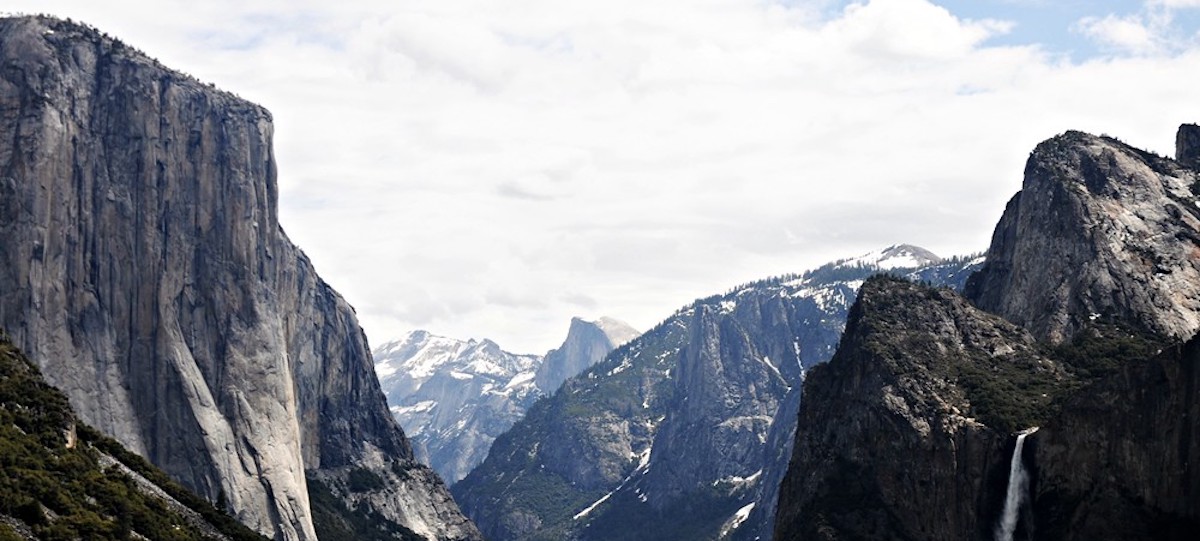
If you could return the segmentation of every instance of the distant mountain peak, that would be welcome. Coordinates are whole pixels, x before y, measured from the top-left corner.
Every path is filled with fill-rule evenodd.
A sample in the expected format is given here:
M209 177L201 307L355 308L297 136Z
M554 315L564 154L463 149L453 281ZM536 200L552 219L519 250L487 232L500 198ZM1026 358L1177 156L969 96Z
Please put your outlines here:
M908 268L918 268L941 263L943 259L932 252L921 247L909 244L897 244L856 257L838 262L837 266L847 267L852 266L870 266L885 270Z
M538 369L535 383L543 393L552 394L561 386L563 382L600 361L611 351L617 347L638 337L641 333L626 323L612 318L602 317L595 321L589 321L573 316L567 337L559 348L549 351Z

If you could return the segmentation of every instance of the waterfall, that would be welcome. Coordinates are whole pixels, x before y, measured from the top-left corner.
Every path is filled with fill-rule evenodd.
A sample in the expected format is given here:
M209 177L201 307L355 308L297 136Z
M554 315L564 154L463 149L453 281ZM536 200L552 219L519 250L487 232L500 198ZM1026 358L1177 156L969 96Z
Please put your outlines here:
M1018 433L1010 466L1010 471L1006 495L1001 520L995 531L995 541L1012 541L1018 521L1020 508L1028 491L1028 476L1021 458L1025 438L1030 434L1036 431L1037 426Z

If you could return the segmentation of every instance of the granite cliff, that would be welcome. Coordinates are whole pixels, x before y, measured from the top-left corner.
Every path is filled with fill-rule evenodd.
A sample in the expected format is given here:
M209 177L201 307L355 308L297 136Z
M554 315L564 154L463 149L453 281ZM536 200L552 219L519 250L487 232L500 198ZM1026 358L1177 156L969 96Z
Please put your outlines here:
M265 109L170 70L122 43L87 27L41 16L0 19L0 292L0 323L40 367L48 381L65 392L82 419L144 456L211 502L221 500L244 523L276 539L315 540L309 485L317 482L346 502L365 505L387 521L429 539L476 539L479 534L458 511L438 477L414 461L409 443L388 412L372 368L368 345L350 306L317 275L305 255L289 241L279 224L271 116ZM363 470L380 480L367 490L351 491L350 475Z
M1186 539L1200 528L1200 476L1190 466L1199 455L1195 390L1198 356L1194 336L1200 308L1200 221L1197 217L1196 126L1186 125L1179 132L1176 161L1136 149L1111 138L1070 132L1041 143L1029 157L1022 191L1010 201L997 227L984 267L967 281L965 299L946 291L881 278L864 286L836 356L807 379L792 461L780 493L775 539L994 539L1014 463L1015 431L1037 426L1015 459L1028 473L1028 486L1015 493L1011 539Z
M265 541L265 539L174 482L158 469L80 421L61 392L45 383L35 365L19 351L0 328L0 472L0 540L67 539L112 540L123 539L210 539L222 541Z
M604 317L594 321L587 321L580 318L572 318L566 338L560 347L549 351L543 358L537 369L534 383L543 394L553 394L568 378L573 377L600 361L615 348L636 338L640 333L624 322L610 318Z
M1038 145L1028 160L1022 189L1008 204L995 231L984 268L968 282L964 293L982 308L1024 326L1038 338L1057 343L1068 340L1089 321L1098 318L1126 321L1170 337L1189 338L1200 326L1200 268L1195 264L1197 244L1200 240L1200 210L1195 203L1196 172L1173 160L1151 154L1110 138L1069 131ZM1185 160L1194 130L1184 127L1178 138Z
M953 292L889 278L875 278L863 285L837 352L830 362L813 370L805 382L805 398L801 405L792 460L781 489L775 539L991 539L992 519L999 514L1011 448L1006 449L1009 432L1036 423L1036 412L1047 407L1056 389L1068 386L1074 379L1059 364L1043 355L1030 333L994 315L984 313Z

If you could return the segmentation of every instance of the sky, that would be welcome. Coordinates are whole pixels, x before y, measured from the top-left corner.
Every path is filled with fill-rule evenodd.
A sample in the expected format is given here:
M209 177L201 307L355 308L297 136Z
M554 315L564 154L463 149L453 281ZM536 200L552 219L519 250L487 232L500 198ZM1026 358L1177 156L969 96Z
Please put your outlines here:
M1200 99L1193 85L1200 70L1200 0L808 0L393 0L233 0L183 1L6 0L0 11L55 14L91 24L171 66L266 107L274 114L282 225L325 279L354 306L373 346L418 328L457 338L490 338L512 352L541 353L563 341L571 317L616 317L645 330L687 303L755 279L800 271L897 243L914 243L945 256L984 251L1007 200L1020 189L1024 160L1037 143L1071 128L1110 136L1170 156L1179 123L1200 121Z

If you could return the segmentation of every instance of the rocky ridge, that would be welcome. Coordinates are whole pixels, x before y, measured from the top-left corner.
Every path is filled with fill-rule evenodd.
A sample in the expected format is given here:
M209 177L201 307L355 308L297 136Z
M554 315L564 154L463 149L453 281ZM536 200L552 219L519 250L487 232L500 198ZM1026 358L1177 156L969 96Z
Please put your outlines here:
M484 463L452 488L457 500L490 539L652 539L749 538L771 527L774 486L783 474L789 454L778 452L791 441L800 384L807 369L828 359L836 345L848 308L862 279L881 271L877 263L916 252L912 247L891 247L872 261L844 260L807 273L756 282L691 304L562 386L558 393L535 403L523 420L497 439ZM908 275L918 272L933 280L965 279L964 269L978 262L960 259L949 261L933 260L921 270L896 268L892 271Z
M49 382L65 391L81 418L128 446L210 501L221 500L246 524L277 539L315 540L307 482L320 479L346 500L347 472L366 467L384 482L369 500L380 516L431 539L479 539L476 530L455 508L444 486L413 460L409 443L388 412L373 371L368 345L348 304L317 276L306 256L289 241L279 225L271 117L266 110L170 70L120 42L87 27L43 16L0 19L0 133L6 138L0 150L0 312L0 323L38 364Z

